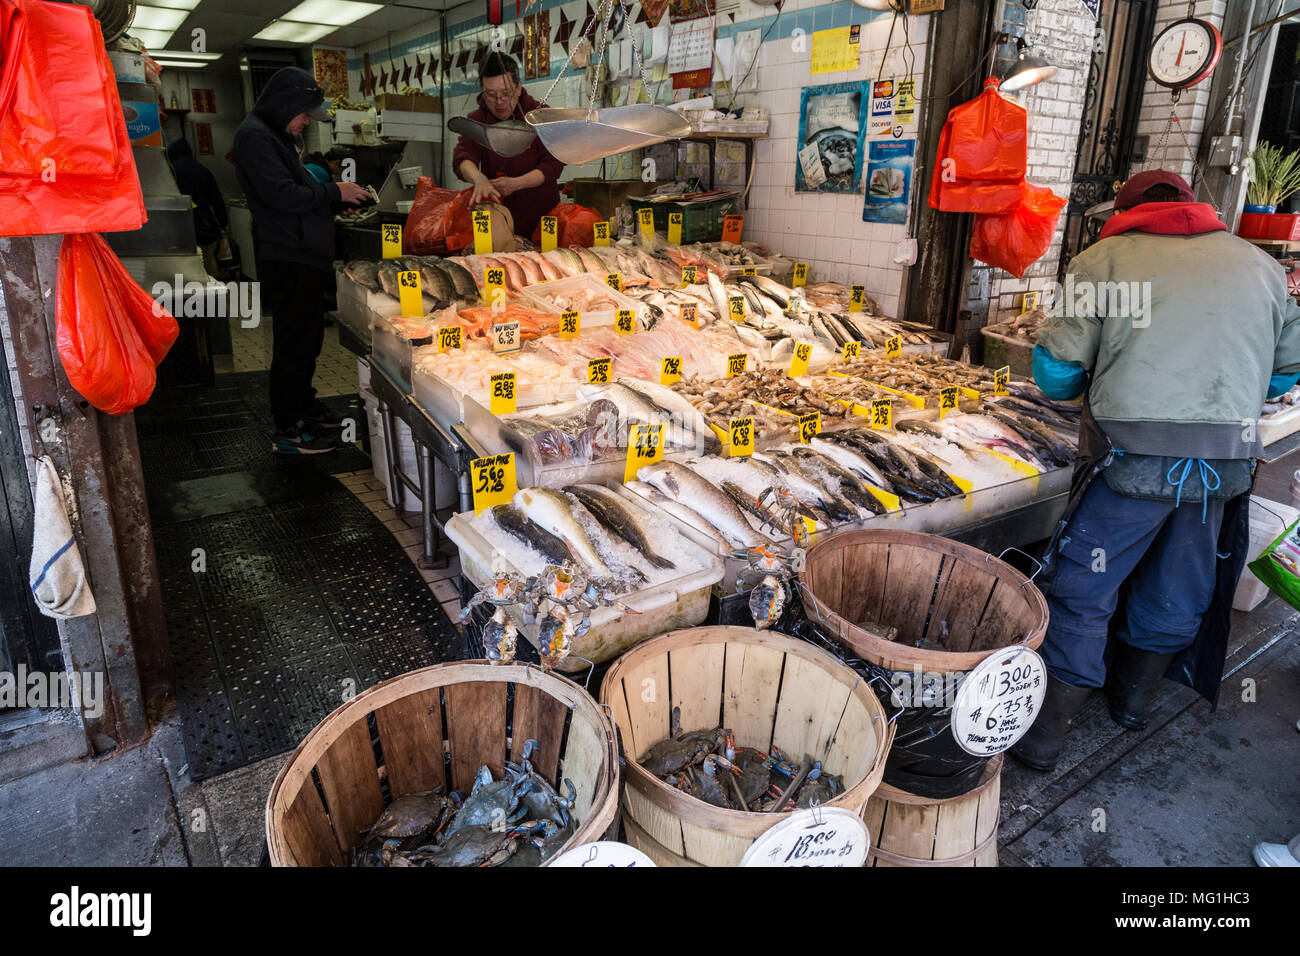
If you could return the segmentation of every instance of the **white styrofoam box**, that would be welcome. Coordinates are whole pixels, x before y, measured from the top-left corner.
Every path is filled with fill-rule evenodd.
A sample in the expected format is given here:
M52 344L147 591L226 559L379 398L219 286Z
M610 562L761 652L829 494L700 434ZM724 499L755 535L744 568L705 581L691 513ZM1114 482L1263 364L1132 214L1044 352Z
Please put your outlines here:
M408 477L415 478L418 474L418 459L412 434L409 428L404 422L396 420L398 458L401 469ZM421 507L421 498L408 487L405 487L404 507L407 512L418 512ZM395 497L393 493L397 479L395 478L388 482L389 494L389 503L395 507Z
M409 214L413 206L413 200L403 200L395 203L397 213Z
M1249 502L1250 544L1247 559L1248 563L1257 559L1272 542L1293 523L1300 518L1300 511L1287 505L1252 495ZM1241 576L1233 600L1233 610L1252 611L1269 593L1268 587L1246 567Z
M423 172L423 167L419 165L400 168L396 170L398 174L400 183L403 187L412 188L416 186L419 178Z
M372 462L372 470L376 477L388 487L387 467L382 418L379 412L377 397L367 388L361 388L359 393L364 405L367 420Z
M442 113L390 110L379 111L379 117L381 124L394 124L416 126L422 126L432 128L440 128L442 124Z
M442 134L441 126L434 126L407 124L384 123L379 129L379 134L385 138L433 142L441 142Z
M358 391L362 393L370 393L370 379L371 371L369 361L365 358L358 356L356 360L357 364L358 386Z

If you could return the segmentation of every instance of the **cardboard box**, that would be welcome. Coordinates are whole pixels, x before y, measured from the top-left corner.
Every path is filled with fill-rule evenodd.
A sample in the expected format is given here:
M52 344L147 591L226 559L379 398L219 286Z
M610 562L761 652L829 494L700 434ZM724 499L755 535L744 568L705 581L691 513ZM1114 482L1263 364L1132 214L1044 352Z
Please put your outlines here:
M138 53L110 51L108 55L113 66L116 80L123 83L146 83L144 60Z
M442 127L442 115L439 111L433 113L404 111L385 109L378 114L381 127L389 123L413 126Z
M159 108L157 102L122 100L122 105L129 137L133 146L162 146L162 140Z
M392 110L421 113L440 113L442 108L441 100L439 96L428 94L398 94L380 93L375 98L376 107L380 110Z

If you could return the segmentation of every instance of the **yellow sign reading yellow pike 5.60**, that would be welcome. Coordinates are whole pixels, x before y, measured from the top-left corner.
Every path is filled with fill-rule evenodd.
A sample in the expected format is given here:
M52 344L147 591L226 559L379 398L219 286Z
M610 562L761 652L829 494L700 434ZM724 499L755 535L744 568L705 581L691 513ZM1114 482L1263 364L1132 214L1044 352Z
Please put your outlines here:
M666 386L670 386L680 380L682 375L682 357L678 356L670 356L662 359L661 368L660 384Z
M402 226L398 224L385 224L382 228L382 258L387 259L393 259L402 255Z
M744 373L747 368L747 361L748 357L747 353L736 353L728 356L727 363L727 377L732 378Z
M846 362L858 359L860 355L861 342L853 340L845 343L842 350L842 358Z
M624 481L627 482L635 479L639 470L644 467L661 461L663 453L663 425L639 425L632 425L630 431Z
M504 372L490 375L490 411L495 416L513 414L517 408L516 372Z
M746 301L744 295L734 295L728 297L728 310L729 316L733 321L740 322L744 322L746 317Z
M682 236L683 214L680 212L669 212L668 217L668 223L667 238L669 243L676 245L680 245Z
M578 337L580 331L581 315L580 311L574 310L562 312L560 318L558 332L559 338L574 338Z
M801 443L809 443L812 437L820 433L821 427L820 412L815 412L805 415L799 417L799 439Z
M471 460L470 467L474 509L476 514L500 504L509 504L518 490L514 457L512 453Z
M900 355L902 351L902 335L898 334L886 340L885 351L886 356L889 357Z
M1011 371L1009 364L994 371L994 394L999 396L1009 394L1008 387Z
M401 315L406 316L420 316L424 315L421 292L421 287L419 273L415 271L403 271L398 273Z
M612 358L606 357L588 360L588 384L609 384L611 377Z
M557 248L558 226L558 218L554 216L543 216L541 220L540 228L541 236L541 252L547 252L553 251Z
M874 429L888 430L892 428L892 399L878 399L872 401L870 405L870 426Z
M730 456L735 457L752 455L754 451L755 432L753 416L729 419L729 434Z
M635 332L636 324L634 310L621 309L616 311L616 331L620 334L631 334Z
M958 386L948 386L940 388L939 393L939 407L941 420L951 413L958 409L958 404L959 390Z
M507 303L507 298L504 286L505 278L505 271L503 267L486 267L484 271L484 302L488 307L504 309Z
M445 352L451 349L459 349L463 347L463 330L461 326L446 326L437 328L437 349L439 353Z
M693 284L697 281L697 266L682 266L682 286Z
M808 272L808 264L801 262L794 263L793 271L792 286L796 288L804 286L806 284Z
M493 245L491 231L491 216L487 210L474 210L472 214L473 224L474 246L475 255L486 255L493 253Z
M607 247L610 243L610 223L607 221L600 221L593 224L594 245Z
M654 235L654 211L649 207L638 210L638 217L639 227L642 234L651 237Z
M698 317L698 305L693 303L689 303L680 305L680 317L681 321L696 328L699 328Z
M865 299L865 287L861 285L853 285L851 289L849 304L849 312L862 312Z
M616 291L621 292L622 290L622 281L620 273L610 273L606 275L606 281L609 286Z
M810 343L796 343L789 371L790 377L798 377L807 373L809 361L811 356L812 348Z

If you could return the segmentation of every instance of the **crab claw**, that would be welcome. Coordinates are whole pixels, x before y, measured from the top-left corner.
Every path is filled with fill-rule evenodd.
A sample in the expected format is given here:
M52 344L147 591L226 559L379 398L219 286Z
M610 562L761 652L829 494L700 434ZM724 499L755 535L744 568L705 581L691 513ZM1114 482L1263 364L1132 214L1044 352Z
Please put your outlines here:
M524 748L521 757L521 762L527 762L530 758L533 752L540 749L540 741L530 738L525 741Z

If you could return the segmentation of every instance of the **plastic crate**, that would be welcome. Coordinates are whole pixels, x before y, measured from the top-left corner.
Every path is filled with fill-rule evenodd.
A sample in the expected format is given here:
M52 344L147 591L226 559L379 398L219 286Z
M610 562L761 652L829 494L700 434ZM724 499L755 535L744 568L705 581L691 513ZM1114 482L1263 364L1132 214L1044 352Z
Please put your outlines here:
M1300 214L1278 214L1242 213L1237 235L1244 238L1286 241L1300 241Z
M721 240L724 216L733 211L738 197L734 194L727 194L719 197L694 200L674 200L652 201L644 197L628 197L628 202L635 211L647 207L653 209L655 230L666 233L668 228L668 216L671 211L683 213L681 243L688 243Z

